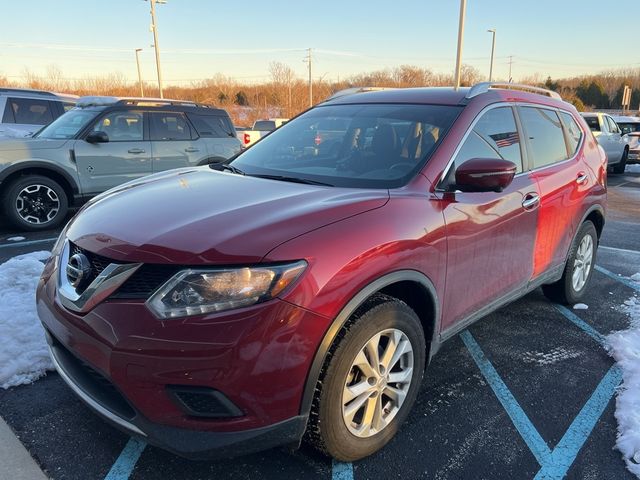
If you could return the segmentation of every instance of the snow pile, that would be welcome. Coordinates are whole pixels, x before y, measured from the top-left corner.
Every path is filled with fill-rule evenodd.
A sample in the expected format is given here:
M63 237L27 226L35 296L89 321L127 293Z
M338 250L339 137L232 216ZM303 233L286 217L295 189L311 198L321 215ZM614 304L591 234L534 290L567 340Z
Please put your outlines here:
M22 236L13 236L15 237L11 237L7 238L7 241L11 241L14 242L26 240L26 238Z
M582 303L578 303L574 305L573 304L573 309L576 310L585 310L589 308L587 304Z
M607 342L610 348L610 353L616 361L623 374L623 383L617 394L615 415L618 424L617 447L621 452L629 470L640 478L640 298L635 295L624 302L622 310L630 316L630 328L624 331L616 332L607 336ZM640 272L630 277L640 285Z
M15 257L0 265L0 389L33 382L53 368L48 352L43 330L36 312L35 292L38 281L44 266L42 260L49 258L49 252L39 251Z

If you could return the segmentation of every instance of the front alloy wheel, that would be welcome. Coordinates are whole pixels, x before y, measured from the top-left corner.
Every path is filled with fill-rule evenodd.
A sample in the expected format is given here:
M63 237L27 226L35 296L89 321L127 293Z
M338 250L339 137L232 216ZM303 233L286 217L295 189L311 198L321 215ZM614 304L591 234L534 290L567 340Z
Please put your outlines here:
M341 461L354 461L370 455L380 449L391 440L409 414L418 392L425 366L427 350L421 322L415 312L404 302L386 295L376 294L354 313L337 336L328 354L316 388L305 438L320 451Z
M50 222L58 213L60 209L60 199L54 190L45 185L36 184L34 185L28 185L19 192L15 200L15 208L18 215L26 222L38 225L44 224Z
M54 228L63 222L68 212L68 200L64 188L56 181L42 175L24 175L9 182L0 199L3 211L7 218L18 231L37 231Z

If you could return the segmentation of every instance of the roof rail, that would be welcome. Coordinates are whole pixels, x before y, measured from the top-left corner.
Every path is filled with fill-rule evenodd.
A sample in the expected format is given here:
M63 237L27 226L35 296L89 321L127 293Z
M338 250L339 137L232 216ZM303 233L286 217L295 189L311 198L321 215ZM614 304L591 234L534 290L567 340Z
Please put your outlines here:
M325 101L333 100L337 98L358 93L362 93L372 91L376 91L392 89L394 87L353 87L345 89L336 92L329 97Z
M0 87L0 93L17 93L34 94L52 96L57 96L54 93L47 91L31 89L23 88Z
M186 100L180 100L153 98L135 97L93 96L86 96L80 98L77 103L78 107L101 106L122 105L154 107L155 106L188 106L206 108L213 108L209 106Z
M470 99L480 94L488 92L491 89L503 89L524 91L538 94L561 100L562 100L561 96L555 91L544 88L522 84L518 84L503 82L483 82L473 85L464 98Z

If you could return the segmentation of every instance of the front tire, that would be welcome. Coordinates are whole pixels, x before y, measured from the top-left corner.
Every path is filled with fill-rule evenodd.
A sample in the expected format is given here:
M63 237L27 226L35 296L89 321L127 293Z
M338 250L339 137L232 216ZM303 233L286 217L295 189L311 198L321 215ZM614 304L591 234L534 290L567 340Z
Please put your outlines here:
M584 297L595 266L598 241L597 232L593 223L587 220L581 226L572 245L564 271L562 278L558 281L552 284L542 286L543 292L550 300L560 303L570 305L577 303Z
M405 303L392 297L378 294L367 302L346 324L330 351L316 389L307 431L307 440L320 451L340 461L354 461L365 457L379 450L391 440L406 418L417 396L424 371L426 350L424 335L420 321L415 312Z
M58 226L65 220L68 210L68 200L64 188L52 179L39 175L27 175L18 178L9 184L2 199L2 207L5 214L12 225L21 231L39 231L53 228Z

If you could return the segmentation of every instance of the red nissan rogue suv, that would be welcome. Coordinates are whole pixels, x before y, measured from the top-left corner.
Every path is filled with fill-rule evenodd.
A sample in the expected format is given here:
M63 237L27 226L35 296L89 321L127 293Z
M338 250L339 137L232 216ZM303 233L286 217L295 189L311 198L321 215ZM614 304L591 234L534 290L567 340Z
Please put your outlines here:
M37 304L58 372L79 397L111 423L158 446L188 457L228 456L283 445L297 445L304 438L327 455L348 462L371 454L386 445L406 419L416 398L425 368L442 343L485 315L540 286L554 302L574 303L585 296L604 222L606 194L606 156L575 109L554 93L533 87L486 83L463 89L439 88L397 89L338 95L300 115L228 162L161 173L112 189L89 202L61 233L38 285Z

